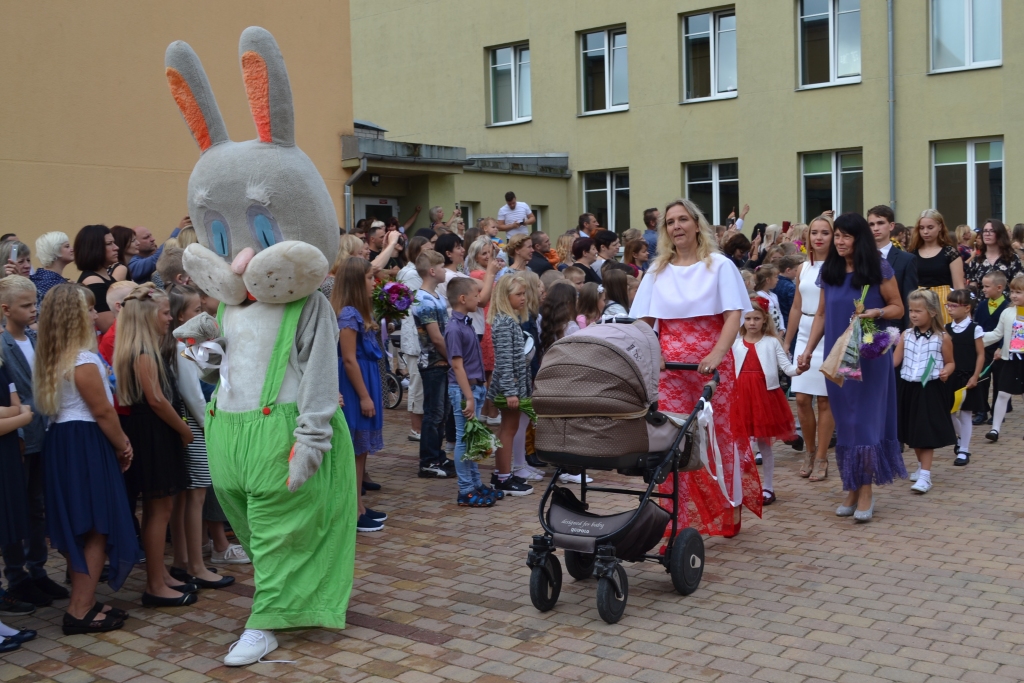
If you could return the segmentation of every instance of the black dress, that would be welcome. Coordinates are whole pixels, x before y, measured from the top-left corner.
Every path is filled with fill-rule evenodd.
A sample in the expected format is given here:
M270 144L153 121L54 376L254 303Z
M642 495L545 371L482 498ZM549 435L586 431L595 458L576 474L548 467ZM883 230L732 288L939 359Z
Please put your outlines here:
M29 536L27 488L17 429L0 436L0 547L23 540ZM10 395L13 385L4 367L0 366L0 407L11 407Z
M950 246L945 246L937 255L927 258L921 256L918 251L913 252L916 261L919 287L924 288L931 288L945 286L953 287L953 281L949 265L961 257L955 248Z
M945 327L952 340L955 370L946 382L946 387L950 394L950 403L952 407L955 392L965 387L975 370L977 361L975 331L979 326L972 320L963 332L955 332L951 323ZM960 407L961 411L974 413L987 411L986 396L979 387L967 390L966 395Z
M188 473L186 448L177 432L154 412L147 402L143 401L137 404L122 407L122 412L119 416L121 425L132 446L134 454L132 464L125 473L126 488L129 492L141 494L143 500L156 499L174 495L189 488L191 481ZM178 405L172 384L168 398L173 406Z
M106 273L100 273L93 271L86 271L81 273L77 281L78 284L82 284L84 280L94 276L100 279L101 282L82 285L90 290L93 294L95 298L95 312L100 313L110 311L106 298L107 291L111 285L116 281Z

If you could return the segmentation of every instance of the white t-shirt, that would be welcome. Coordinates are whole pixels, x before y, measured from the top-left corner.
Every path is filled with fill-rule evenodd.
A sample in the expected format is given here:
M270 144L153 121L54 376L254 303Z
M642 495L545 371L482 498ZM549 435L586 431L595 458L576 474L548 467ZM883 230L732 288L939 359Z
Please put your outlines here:
M71 377L62 381L60 393L61 400L59 413L54 421L59 423L74 421L96 422L86 403L79 393L72 372ZM109 384L105 378L106 371L102 360L93 352L84 349L79 352L75 362L75 367L86 364L92 364L96 365L102 379L107 399L112 405L113 399Z
M35 352L31 341L27 338L23 340L14 339L26 360L31 372L34 367L34 362Z
M702 260L690 266L676 266L669 264L660 272L650 270L641 281L630 311L630 318L652 317L658 319L680 319L720 314L726 311L738 310L745 314L752 309L747 291L739 271L730 259L719 253L714 253L710 269Z
M502 225L509 224L524 223L527 217L532 212L530 207L527 203L517 200L515 209L510 209L507 203L500 208L497 215L497 222ZM528 227L524 225L507 231L507 237L510 238L516 235L529 233Z

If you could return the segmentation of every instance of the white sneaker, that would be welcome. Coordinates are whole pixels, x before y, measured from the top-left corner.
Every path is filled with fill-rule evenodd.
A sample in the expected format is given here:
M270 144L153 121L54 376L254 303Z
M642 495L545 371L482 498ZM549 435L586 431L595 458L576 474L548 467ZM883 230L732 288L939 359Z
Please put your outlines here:
M514 471L514 475L528 482L535 481L539 481L543 480L543 476L535 471L527 467L525 468Z
M561 474L559 477L559 481L564 484L575 483L581 483L582 476L578 474L577 475L567 474ZM585 478L587 483L592 483L593 479L589 475Z
M501 425L501 418L500 414L495 417L486 417L486 423L489 425Z
M210 557L213 551L213 543L211 539L210 541L206 542L202 547L202 555L205 557Z
M246 629L239 640L230 646L229 651L223 661L226 666L244 666L260 662L264 656L278 648L278 642L272 631L265 630Z
M923 494L928 492L932 488L932 484L929 477L923 478L919 477L915 485L911 487L912 492Z
M547 473L541 470L530 465L527 465L526 468L531 472L539 476L543 479Z
M236 544L232 544L223 552L212 551L211 556L211 562L214 564L248 564L252 562L241 546Z
M404 378L401 380L401 384L403 388L408 388L409 386L409 380L408 378Z
M920 463L918 463L917 467L914 472L909 475L909 480L913 482L918 481L920 468Z

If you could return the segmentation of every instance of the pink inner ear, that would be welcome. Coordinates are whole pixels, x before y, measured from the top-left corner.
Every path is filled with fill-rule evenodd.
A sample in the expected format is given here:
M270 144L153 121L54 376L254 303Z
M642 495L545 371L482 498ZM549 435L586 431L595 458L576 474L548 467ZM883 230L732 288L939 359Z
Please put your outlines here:
M194 138L202 151L208 149L212 143L205 119L193 93L185 78L175 68L167 67L165 71L172 94Z
M256 51L248 51L243 54L241 59L242 63L243 77L252 115L257 128L258 136L261 142L272 142L271 124L269 98L269 80L267 66L265 60Z

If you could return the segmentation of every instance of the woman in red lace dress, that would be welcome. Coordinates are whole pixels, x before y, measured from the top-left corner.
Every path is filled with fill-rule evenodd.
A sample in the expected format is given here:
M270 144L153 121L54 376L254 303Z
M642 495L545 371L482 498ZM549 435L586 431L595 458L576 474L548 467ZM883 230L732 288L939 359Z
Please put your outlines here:
M746 435L733 432L729 410L736 378L731 347L739 331L744 313L752 309L749 297L737 267L717 250L714 234L697 205L686 199L679 199L666 206L663 224L659 227L657 255L647 275L642 280L629 314L658 327L664 361L699 364L699 371L663 371L659 385L659 409L669 412L688 414L693 410L710 375L717 368L721 379L712 401L716 439L722 455L722 471L715 470L714 458L709 456L709 468L679 475L680 497L679 523L710 535L733 536L740 531L741 504L760 517L762 506L761 484ZM672 479L661 485L662 492L672 492Z

